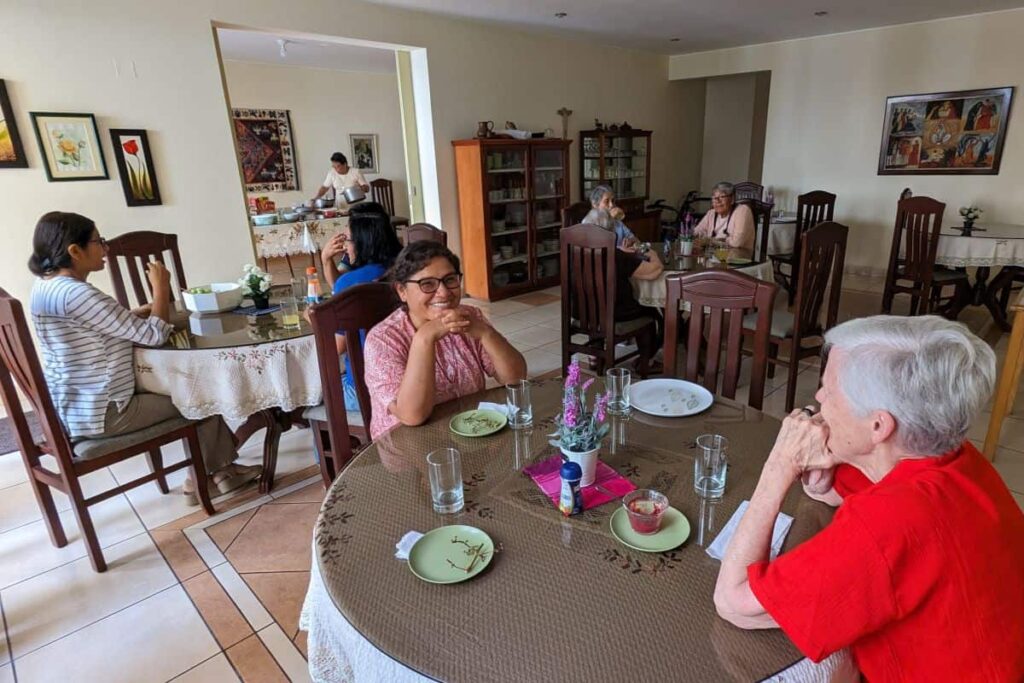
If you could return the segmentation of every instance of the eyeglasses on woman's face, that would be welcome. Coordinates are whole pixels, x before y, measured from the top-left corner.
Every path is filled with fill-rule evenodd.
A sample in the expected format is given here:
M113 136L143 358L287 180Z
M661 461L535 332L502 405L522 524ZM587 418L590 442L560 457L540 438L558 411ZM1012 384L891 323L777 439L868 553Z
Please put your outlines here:
M108 249L108 243L106 239L102 237L96 237L88 241L89 244L95 243L100 244L103 249Z
M426 294L431 294L437 291L442 284L447 290L452 291L460 289L462 278L462 273L453 273L441 278L429 277L416 280L405 280L402 284L415 284L419 287L420 291Z
M721 203L731 199L731 195L729 195L718 193L720 194L713 194L711 198L712 203Z

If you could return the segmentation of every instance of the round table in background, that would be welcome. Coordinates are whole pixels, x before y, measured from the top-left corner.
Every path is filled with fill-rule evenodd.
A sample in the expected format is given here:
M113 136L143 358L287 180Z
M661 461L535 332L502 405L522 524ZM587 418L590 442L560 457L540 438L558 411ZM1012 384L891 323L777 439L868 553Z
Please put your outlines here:
M665 263L665 269L660 276L652 280L630 279L634 293L639 304L643 306L664 309L667 292L666 280L667 276L701 271L713 268L706 265L703 260L695 256L688 256L673 259ZM747 274L758 279L770 282L774 281L772 265L769 261L740 266L730 266L730 269ZM680 301L680 310L688 310L688 303Z
M970 236L963 236L960 227L955 225L944 226L941 230L936 254L935 264L955 268L976 268L971 305L983 305L987 307L998 325L1005 330L1010 330L1003 303L996 300L1005 285L1013 279L1013 271L1006 269L989 282L991 268L1007 266L1024 267L1024 225L999 224L989 223L976 225Z
M788 669L786 680L824 680L830 673L807 661L780 630L742 631L717 617L712 597L719 566L700 546L709 544L743 499L749 498L780 425L776 419L733 401L718 401L706 414L673 420L639 415L615 419L601 459L638 486L660 489L691 523L691 537L679 549L651 554L633 551L616 541L609 530L609 517L619 506L615 501L566 519L521 468L557 453L547 442L561 400L561 380L549 380L533 386L534 429L474 439L455 436L447 426L452 414L476 407L481 400L500 400L503 388L437 406L430 421L421 427L398 427L381 436L351 462L329 489L315 527L313 571L302 622L307 629L310 670L315 680L418 680L423 676L443 681L552 680L762 680ZM448 524L468 524L488 532L498 549L485 572L456 586L421 582L395 554L395 543L409 530L424 532ZM705 432L719 432L731 439L727 491L720 503L703 503L693 490L693 439ZM441 516L432 511L425 454L448 445L461 450L466 504L462 513ZM795 518L784 551L814 534L830 521L833 509L809 499L795 485L782 508ZM794 664L811 672L789 676Z

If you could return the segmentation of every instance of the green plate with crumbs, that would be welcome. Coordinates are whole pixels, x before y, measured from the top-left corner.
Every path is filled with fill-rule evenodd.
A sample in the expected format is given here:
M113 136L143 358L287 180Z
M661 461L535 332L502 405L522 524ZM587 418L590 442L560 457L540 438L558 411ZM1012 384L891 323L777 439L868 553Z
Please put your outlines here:
M449 424L451 431L458 435L468 437L479 437L486 436L496 433L506 426L507 422L506 416L494 410L482 410L478 409L464 412L453 416Z
M413 574L424 581L437 584L448 584L462 582L475 576L488 566L494 555L494 543L486 532L474 527L463 525L451 525L434 529L423 536L413 545L408 558L408 565Z

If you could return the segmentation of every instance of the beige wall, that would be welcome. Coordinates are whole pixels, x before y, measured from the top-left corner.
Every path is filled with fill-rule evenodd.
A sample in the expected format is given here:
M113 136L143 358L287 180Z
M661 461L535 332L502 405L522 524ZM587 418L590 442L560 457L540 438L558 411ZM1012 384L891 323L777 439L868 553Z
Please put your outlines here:
M667 57L387 8L349 0L308 0L286 3L269 0L181 0L165 3L107 0L85 3L68 0L48 0L5 7L0 60L30 158L30 170L0 170L0 194L4 201L4 230L0 231L0 285L23 298L32 283L25 266L33 223L43 211L57 208L82 212L96 218L106 236L141 228L179 232L190 282L204 282L233 276L242 263L253 259L221 77L216 58L211 21L283 31L325 34L427 48L442 225L457 234L458 218L451 140L472 135L479 119L514 120L521 128L561 129L556 110L564 105L574 110L570 136L599 117L605 122L628 120L631 125L655 130L652 162L653 194L674 198L698 181L700 116L695 103L704 99L688 85L669 82ZM101 182L47 183L27 117L29 111L95 112L110 165L109 127L148 128L165 203L163 207L126 208L117 179ZM572 182L578 188L576 152L574 143ZM95 281L106 288L107 277L99 275Z
M296 154L300 189L296 192L260 192L273 200L279 208L300 202L313 196L324 179L330 166L329 156L339 150L352 162L349 133L376 133L379 137L379 174L365 174L368 181L381 177L390 179L394 184L396 214L405 216L409 214L397 74L345 71L225 61L225 74L232 107L289 109Z
M739 182L748 179L753 127L752 123L755 103L756 78L753 73L731 76L706 79L702 161L700 187L704 195L708 195L715 184L722 181Z
M852 227L847 259L853 270L881 272L887 259L897 196L908 185L918 195L929 195L947 203L947 218L964 204L977 203L986 210L985 219L995 222L1024 224L1024 194L1018 190L1024 177L1024 126L1017 101L1009 123L1001 171L996 176L880 176L876 174L884 104L886 96L1002 86L1017 86L1016 97L1021 98L1024 57L1024 11L1017 10L970 17L673 57L670 68L672 79L689 79L770 69L771 75L763 182L774 186L777 199L794 209L796 194L813 189L826 189L837 193L836 218Z

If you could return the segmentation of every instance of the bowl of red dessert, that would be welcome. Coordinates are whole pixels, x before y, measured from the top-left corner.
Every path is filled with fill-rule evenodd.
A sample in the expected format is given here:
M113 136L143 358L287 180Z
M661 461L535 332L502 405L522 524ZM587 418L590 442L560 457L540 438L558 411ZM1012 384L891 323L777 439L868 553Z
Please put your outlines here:
M652 489L637 489L624 496L622 503L633 531L639 534L654 534L660 529L662 518L669 505L667 497L661 493Z

